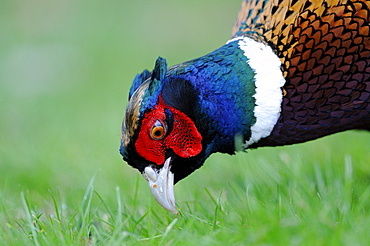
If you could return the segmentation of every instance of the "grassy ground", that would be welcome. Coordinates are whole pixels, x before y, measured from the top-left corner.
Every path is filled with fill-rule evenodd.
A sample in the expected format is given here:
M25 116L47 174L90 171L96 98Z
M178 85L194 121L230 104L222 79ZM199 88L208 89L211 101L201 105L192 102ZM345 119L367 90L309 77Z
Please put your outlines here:
M239 0L227 1L140 1L38 1L34 2L4 1L0 3L0 238L2 245L257 245L367 245L369 240L368 228L370 223L370 173L369 132L349 132L294 146L253 150L233 156L217 154L211 157L203 167L175 187L177 202L182 214L178 216L169 213L156 204L140 174L125 164L119 155L120 126L132 77L145 68L151 69L158 54L167 58L170 65L200 56L222 45L230 36L232 25L240 5Z

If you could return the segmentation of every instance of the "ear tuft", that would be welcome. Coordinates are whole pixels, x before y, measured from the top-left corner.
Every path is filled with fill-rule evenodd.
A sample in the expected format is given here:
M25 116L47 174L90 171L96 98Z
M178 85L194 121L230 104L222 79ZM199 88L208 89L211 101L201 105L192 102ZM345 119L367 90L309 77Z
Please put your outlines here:
M154 69L152 75L151 79L153 80L155 79L159 81L163 81L164 77L165 78L167 70L167 63L165 58L159 57L158 57L156 61Z
M158 57L156 61L154 69L151 76L151 80L149 84L148 91L150 97L155 96L155 95L158 91L158 87L159 88L162 86L166 76L167 70L167 63L165 58L159 57Z

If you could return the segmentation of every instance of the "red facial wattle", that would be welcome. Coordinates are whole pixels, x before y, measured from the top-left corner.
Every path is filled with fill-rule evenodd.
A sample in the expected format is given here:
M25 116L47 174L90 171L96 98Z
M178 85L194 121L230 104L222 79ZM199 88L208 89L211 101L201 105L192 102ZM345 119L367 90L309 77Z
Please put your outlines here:
M159 102L152 111L146 113L142 121L141 127L135 146L138 154L147 160L161 166L165 161L165 154L168 149L172 149L174 153L182 158L189 158L198 155L202 149L202 136L198 131L194 123L190 118L180 111L172 107L166 106L161 98ZM173 118L173 124L171 132L165 132L169 129L165 126L166 118L165 108L171 111Z

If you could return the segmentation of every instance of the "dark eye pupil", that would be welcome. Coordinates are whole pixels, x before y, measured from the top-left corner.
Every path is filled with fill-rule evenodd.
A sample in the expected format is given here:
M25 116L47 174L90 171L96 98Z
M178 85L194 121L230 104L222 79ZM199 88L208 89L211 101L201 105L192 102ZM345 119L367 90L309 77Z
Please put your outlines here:
M165 136L166 132L165 128L164 127L162 122L158 120L157 120L150 131L150 137L155 140L159 140L163 138Z

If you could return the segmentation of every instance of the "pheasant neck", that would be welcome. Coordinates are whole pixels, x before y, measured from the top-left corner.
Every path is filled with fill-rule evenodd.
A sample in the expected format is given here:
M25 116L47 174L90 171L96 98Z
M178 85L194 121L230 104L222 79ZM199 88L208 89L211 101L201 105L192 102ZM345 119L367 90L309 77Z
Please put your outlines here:
M229 41L224 46L205 56L171 67L168 72L168 76L173 80L181 79L190 83L198 94L197 103L194 109L196 115L193 119L206 139L208 148L207 152L218 152L233 153L236 149L245 148L270 134L280 114L282 97L283 97L281 88L285 81L280 70L280 61L272 51L270 47L246 37L240 37Z

